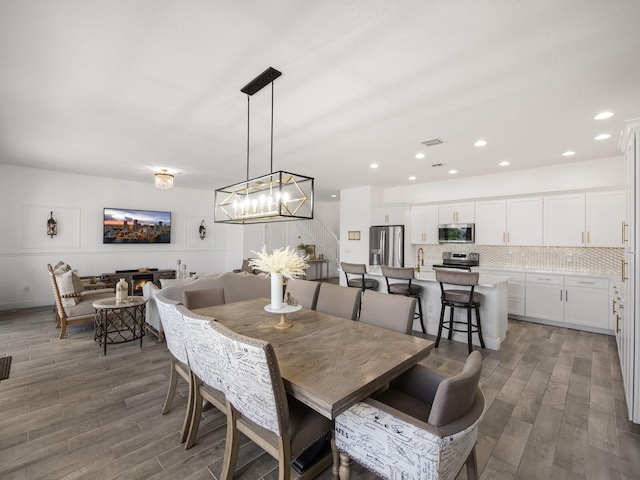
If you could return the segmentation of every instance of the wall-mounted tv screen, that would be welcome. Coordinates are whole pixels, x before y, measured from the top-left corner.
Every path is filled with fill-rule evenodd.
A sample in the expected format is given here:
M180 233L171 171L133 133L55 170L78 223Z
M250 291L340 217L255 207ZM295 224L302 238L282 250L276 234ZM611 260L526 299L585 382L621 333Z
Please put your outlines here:
M108 208L104 208L103 221L103 244L117 243L130 244L153 243L170 243L171 233L171 212L128 209Z

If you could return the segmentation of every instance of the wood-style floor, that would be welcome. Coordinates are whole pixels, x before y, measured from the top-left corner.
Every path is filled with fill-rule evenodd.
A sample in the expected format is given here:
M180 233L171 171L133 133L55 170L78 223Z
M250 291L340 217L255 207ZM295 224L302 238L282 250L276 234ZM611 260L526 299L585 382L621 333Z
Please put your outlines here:
M148 335L141 350L136 342L109 347L105 358L93 340L93 325L70 326L67 339L58 340L51 307L0 312L0 355L14 356L9 379L0 381L0 477L4 479L218 479L225 442L225 419L215 410L205 411L197 444L187 452L179 442L179 430L183 420L187 394L182 382L172 411L163 417L160 412L168 381L169 362L165 344ZM612 337L510 320L507 339L499 352L484 351L482 387L489 404L479 430L478 459L483 480L550 478L640 479L640 427L627 422L615 341ZM236 478L248 480L277 479L276 462L248 440L241 449ZM466 357L466 345L445 341L423 363L442 372L458 373ZM353 480L377 478L355 465ZM332 477L328 470L319 477L324 480Z

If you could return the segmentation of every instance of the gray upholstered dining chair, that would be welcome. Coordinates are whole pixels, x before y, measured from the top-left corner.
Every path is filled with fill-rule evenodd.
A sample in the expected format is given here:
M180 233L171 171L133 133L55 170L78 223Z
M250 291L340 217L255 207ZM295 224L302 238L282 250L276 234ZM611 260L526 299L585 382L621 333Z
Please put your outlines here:
M365 278L365 274L367 273L365 264L357 264L345 262L340 262L341 268L345 275L347 286L361 289L363 293L368 289L371 290L378 290L378 280L370 278Z
M223 466L221 476L222 480L233 478L239 449L240 433L244 434L263 448L279 462L279 478L283 480L289 479L291 475L291 461L317 440L325 436L331 430L331 421L295 399L286 395L276 356L271 344L265 341L246 337L227 330L218 332L224 357L228 363L223 367L225 390L227 401L227 434ZM312 478L320 472L312 467L299 478Z
M183 291L183 303L186 308L191 310L211 306L220 305L225 303L224 288L220 287L215 287L211 288L194 290L187 290Z
M299 305L300 305L304 308L315 310L318 298L318 295L321 283L319 282L300 279L292 279L287 280L285 299L289 293L290 296L295 298Z
M412 332L415 308L416 298L385 294L379 292L371 291L362 297L362 303L360 313L360 322L369 324L396 331L409 334Z
M478 426L484 414L484 396L478 385L482 367L482 355L475 350L468 358L460 374L446 378L419 365L415 366L392 382L390 388L355 405L337 417L335 423L336 444L342 456L346 455L385 479L408 478L424 480L429 479L454 480L466 463L468 479L476 479L478 475L475 451Z
M158 293L155 298L162 325L163 326L164 336L169 352L171 368L170 372L169 387L162 409L162 414L164 415L170 412L172 404L177 388L178 377L182 377L188 383L189 393L192 387L191 380L191 375L186 350L186 328L182 314L177 309L179 302L170 300ZM181 442L185 442L188 432L189 421L191 417L190 404L188 404L184 422L181 432Z
M317 311L341 317L352 320L356 320L360 306L361 292L356 289L323 282L321 284L316 307Z
M473 349L472 334L477 332L481 347L485 348L483 337L479 310L482 302L482 295L474 290L479 278L479 273L450 269L436 269L436 281L440 283L441 293L441 308L437 338L434 346L438 349L443 328L448 330L448 339L451 340L453 331L466 332L469 354ZM454 320L454 311L455 307L466 309L467 317L466 322ZM469 289L445 288L445 285L465 286ZM449 320L445 321L445 314L446 307L450 308ZM472 323L472 309L476 315L476 323Z
M226 364L220 342L219 330L226 328L209 317L203 317L192 312L183 306L177 306L178 310L183 316L186 333L186 348L191 374L191 383L192 389L189 396L189 405L188 410L191 414L185 445L185 449L191 448L195 443L202 415L203 405L205 400L226 414L227 410L226 399L224 392L223 369Z
M414 272L413 268L405 267L391 267L382 265L381 269L384 276L387 287L388 294L402 295L417 298L418 313L415 315L420 321L422 332L427 334L424 323L421 301L420 298L423 290L422 286L412 283L414 276ZM389 279L403 280L402 282L390 283Z

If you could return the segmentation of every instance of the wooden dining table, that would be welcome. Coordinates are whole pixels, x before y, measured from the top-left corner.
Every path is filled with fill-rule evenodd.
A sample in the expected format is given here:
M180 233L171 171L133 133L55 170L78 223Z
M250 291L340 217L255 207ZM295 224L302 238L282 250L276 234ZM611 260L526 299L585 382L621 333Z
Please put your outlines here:
M285 387L290 395L331 420L358 402L368 397L427 356L433 347L433 341L334 316L314 310L302 309L296 312L287 314L286 320L293 325L287 329L278 329L274 327L280 320L280 315L268 312L263 308L271 302L265 298L194 309L194 313L214 318L223 325L240 334L268 341L274 348ZM332 440L334 478L338 478L338 455Z

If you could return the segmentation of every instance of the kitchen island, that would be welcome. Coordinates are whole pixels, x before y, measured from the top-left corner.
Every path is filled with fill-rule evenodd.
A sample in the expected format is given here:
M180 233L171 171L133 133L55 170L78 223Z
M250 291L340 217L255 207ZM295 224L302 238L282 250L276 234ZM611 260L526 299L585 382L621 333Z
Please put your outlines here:
M481 273L475 291L483 295L480 315L484 341L487 348L493 350L499 350L501 342L506 338L508 310L508 284L509 276L493 275ZM425 326L428 334L437 335L441 305L441 297L440 286L435 277L435 270L424 270L416 274L412 282L423 287L421 299ZM387 287L380 266L367 266L367 277L378 280L379 291L386 293ZM455 309L454 321L466 321L466 309ZM453 339L460 342L467 343L466 333L453 332ZM414 319L413 330L417 332L422 332L419 319ZM473 334L473 344L479 346L478 335ZM447 330L443 330L444 341L446 342ZM448 319L449 312L447 310L446 314ZM400 280L393 280L394 284ZM454 287L460 289L465 287Z

